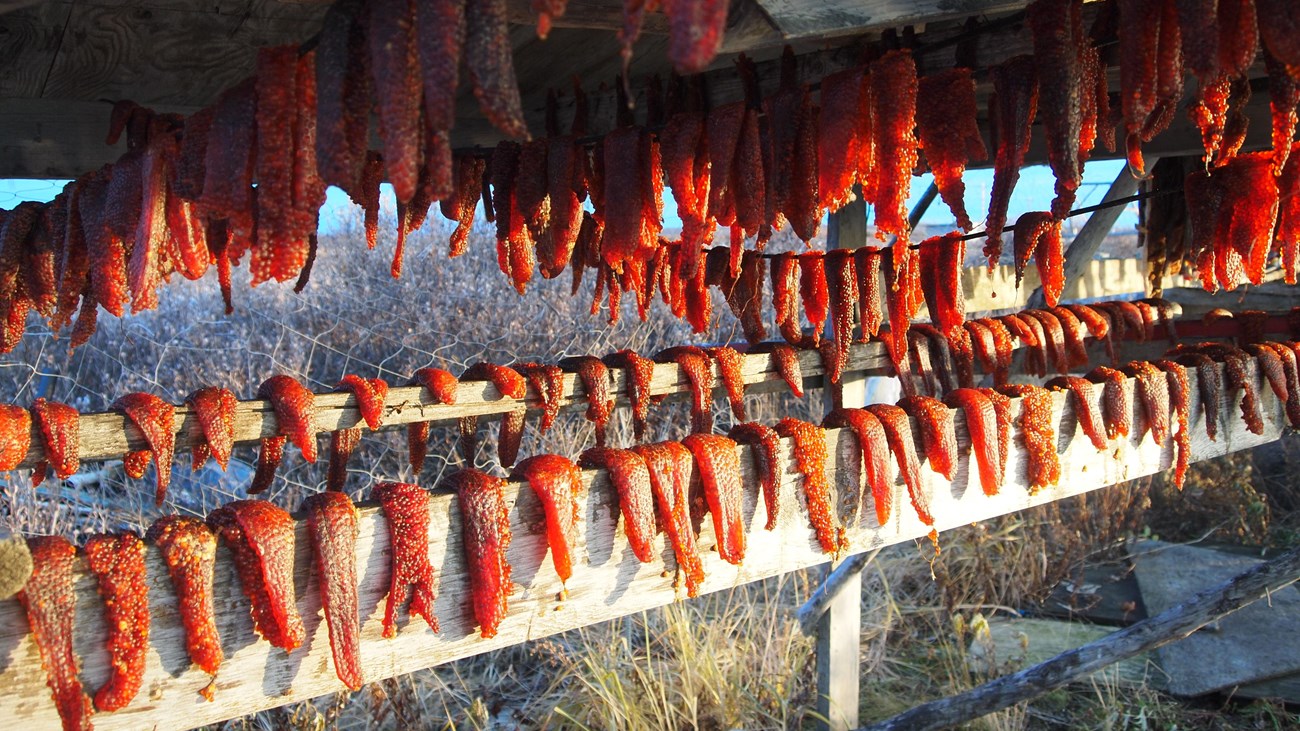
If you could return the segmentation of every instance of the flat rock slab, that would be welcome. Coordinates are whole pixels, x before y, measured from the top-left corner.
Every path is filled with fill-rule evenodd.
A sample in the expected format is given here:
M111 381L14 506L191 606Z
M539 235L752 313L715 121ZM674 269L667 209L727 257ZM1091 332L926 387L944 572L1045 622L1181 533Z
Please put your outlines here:
M1182 640L1157 649L1157 658L1168 677L1167 690L1175 695L1196 696L1219 691L1235 691L1241 695L1275 695L1282 687L1293 687L1298 684L1270 682L1247 692L1248 686L1300 675L1300 590L1292 585L1236 612ZM1190 598L1194 593L1220 584L1258 564L1261 560L1203 548L1142 540L1130 545L1130 554L1148 614L1155 615Z

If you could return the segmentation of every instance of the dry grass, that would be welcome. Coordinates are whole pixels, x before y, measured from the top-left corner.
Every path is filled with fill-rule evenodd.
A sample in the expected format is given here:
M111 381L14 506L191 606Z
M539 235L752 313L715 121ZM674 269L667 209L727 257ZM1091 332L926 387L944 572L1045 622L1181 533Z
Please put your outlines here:
M107 317L90 343L69 356L65 339L36 332L0 364L0 393L21 404L40 394L96 411L127 390L147 390L175 398L204 384L223 384L247 398L270 373L291 373L321 391L349 371L399 382L416 369L430 364L457 370L476 360L543 360L630 347L647 354L672 343L738 340L734 317L722 316L717 329L697 338L656 306L649 323L638 322L630 304L616 327L590 316L591 279L571 298L568 279L534 283L525 297L514 295L497 269L489 230L480 229L466 258L445 258L446 225L436 217L408 245L406 273L399 283L386 277L393 238L387 225L378 251L366 252L355 220L325 242L308 291L296 296L286 287L237 288L237 313L224 317L213 280L168 288L160 310L119 321ZM367 686L361 693L321 698L224 724L229 729L413 728L746 729L803 728L814 720L813 646L791 618L823 573L814 568ZM1292 444L1263 469L1246 456L1195 466L1187 493L1174 496L1161 479L1106 490L943 534L943 554L935 561L928 544L895 546L881 553L863 576L862 718L880 719L918 703L970 687L1013 666L977 673L966 660L988 617L1030 606L1089 559L1116 553L1124 537L1143 531L1186 540L1214 530L1226 538L1294 542L1300 493L1292 477L1300 449ZM1206 728L1208 711L1101 678L980 721L976 728ZM21 532L67 534L146 525L156 517L149 484L128 480L111 464L99 470L97 489L7 488L0 500L4 521ZM354 496L365 493L373 479L411 479L400 432L365 438L348 485ZM165 511L201 514L242 494L245 472L204 481L178 480ZM290 508L321 485L324 470L290 454L269 497ZM562 417L551 434L526 436L523 453L574 453L592 440L590 426L577 415ZM783 414L820 416L822 401L815 393L803 401L769 395L752 401L752 418L770 421ZM1283 728L1298 721L1273 705L1230 707L1231 728ZM444 471L458 467L451 433L437 434L421 484L432 485ZM652 439L681 437L687 406L669 403L653 412ZM624 414L611 432L615 444L631 442ZM476 461L487 466L496 446L488 437ZM236 458L251 464L255 449L243 447ZM719 426L731 418L719 404Z

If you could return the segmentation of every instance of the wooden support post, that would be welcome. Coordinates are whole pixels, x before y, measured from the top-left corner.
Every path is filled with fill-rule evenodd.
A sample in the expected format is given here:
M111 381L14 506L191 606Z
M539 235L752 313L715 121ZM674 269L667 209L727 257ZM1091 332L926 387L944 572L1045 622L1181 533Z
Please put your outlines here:
M1068 289L1084 272L1126 206L1114 206L1093 212L1070 244L1065 253L1063 266L1064 280L1064 289ZM1140 181L1131 174L1126 166L1120 171L1103 198L1102 204L1132 195L1137 191ZM1028 297L1026 308L1042 308L1045 304L1043 291L1040 286ZM1158 158L1148 155L1147 162L1148 168L1154 165Z
M817 727L826 731L845 731L859 725L859 650L861 627L861 587L860 572L854 572L828 607L818 622L816 633L816 663L818 680ZM853 201L828 217L827 249L855 249L864 245L866 238L866 205L858 189ZM846 372L843 377L843 403L847 406L865 406L865 377L859 374L851 378ZM825 406L828 411L832 405L829 389L824 389ZM832 324L827 321L827 337L833 337Z

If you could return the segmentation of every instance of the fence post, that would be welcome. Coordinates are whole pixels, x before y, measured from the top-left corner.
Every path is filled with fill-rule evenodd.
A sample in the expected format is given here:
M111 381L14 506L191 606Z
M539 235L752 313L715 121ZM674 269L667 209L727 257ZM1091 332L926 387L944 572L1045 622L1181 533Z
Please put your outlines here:
M860 574L855 572L818 622L816 636L816 665L818 682L817 727L825 731L845 731L858 727L861 581ZM827 249L858 248L866 243L866 207L859 191L855 200L828 217ZM865 404L865 379L861 378L847 379L842 383L845 406L859 406ZM827 385L823 390L826 410L832 408Z

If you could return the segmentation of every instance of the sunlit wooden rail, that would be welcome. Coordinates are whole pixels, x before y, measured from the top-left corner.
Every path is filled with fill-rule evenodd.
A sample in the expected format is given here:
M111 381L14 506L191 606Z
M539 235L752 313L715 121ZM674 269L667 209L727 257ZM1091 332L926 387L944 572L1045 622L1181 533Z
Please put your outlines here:
M511 482L506 491L515 538L508 553L517 587L497 638L480 640L470 612L455 495L436 493L432 496L431 557L440 579L436 608L443 630L436 635L419 621L405 624L396 639L380 638L380 620L388 579L388 543L384 518L374 505L362 504L358 550L362 620L361 654L366 680L377 680L674 602L686 595L676 580L672 550L660 536L655 563L642 565L631 554L617 516L614 492L602 472L584 471L588 492L584 498L577 561L565 598L547 553L539 502L526 486ZM144 690L127 709L94 717L99 729L189 728L341 690L333 668L304 526L299 524L296 562L296 592L309 637L303 647L287 655L254 635L244 597L223 547L216 577L218 623L227 657L216 682L216 700L208 703L197 693L210 679L190 666L170 584L157 552L149 549L150 598L154 613ZM942 531L1159 472L1172 465L1172 446L1161 448L1150 439L1112 442L1112 450L1099 454L1081 433L1069 426L1059 436L1062 484L1030 496L1025 487L1025 454L1017 436L1010 452L1006 486L997 497L984 496L964 455L951 484L922 465L926 486L933 491L934 528ZM742 567L730 566L717 557L710 521L703 521L700 540L706 574L703 592L713 592L831 560L816 544L786 443L779 524L773 533L763 530L766 516L753 478L747 449L742 448L749 547ZM13 722L54 728L58 721L20 606L13 600L0 602L0 710ZM1241 424L1234 394L1225 393L1218 441L1207 440L1201 416L1192 425L1192 460L1199 461L1277 440L1284 430L1283 407L1254 370L1266 424L1263 435L1250 434ZM920 539L931 531L916 518L901 484L895 484L893 518L878 526L869 494L862 502L850 532L851 552ZM108 662L100 603L91 577L79 575L76 644L87 686L94 689L106 678ZM832 482L844 497L855 489L860 471L852 435L841 430L829 430ZM1063 394L1054 396L1056 423L1074 424ZM1193 371L1191 395L1194 413L1201 413ZM967 444L965 425L957 414L959 442ZM854 362L861 368L865 359L860 348Z

